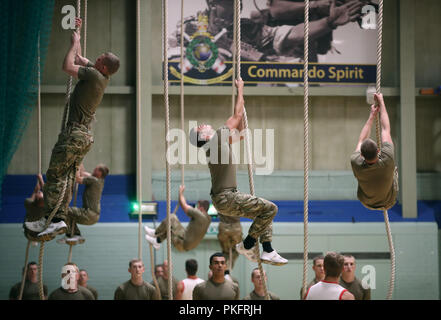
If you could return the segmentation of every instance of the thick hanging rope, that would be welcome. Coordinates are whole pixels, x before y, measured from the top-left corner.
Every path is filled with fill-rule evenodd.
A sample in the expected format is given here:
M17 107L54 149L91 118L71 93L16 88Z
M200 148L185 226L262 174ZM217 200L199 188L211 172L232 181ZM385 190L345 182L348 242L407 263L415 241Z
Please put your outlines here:
M184 0L181 0L181 27L180 42L181 46L180 64L181 65L180 72L181 77L180 80L180 105L181 125L181 129L183 133L185 131L184 112L184 72L183 68L184 64L184 31L185 33L184 26ZM181 185L184 186L185 178L184 164L186 159L181 159Z
M142 195L142 168L141 163L142 159L141 155L142 151L141 136L141 125L142 127L141 115L141 59L140 48L141 44L140 35L141 31L140 22L140 0L137 0L137 21L136 50L137 69L136 73L137 81L137 93L136 97L137 109L137 176L138 184L137 183L138 191L137 189L138 198L138 259L142 260Z
M377 94L381 93L381 78L382 56L382 40L383 18L383 0L379 0L379 10L377 22L378 33L377 36L377 61L376 84L376 92ZM391 299L393 294L395 278L395 253L389 220L387 210L382 210L383 212L386 230L390 252L391 265L389 286L387 296L387 300ZM377 144L381 151L382 142L381 135L381 129L379 116L377 113L376 120L376 138Z
M39 295L41 300L44 300L43 275L43 264L44 250L45 240L40 241L39 263L38 267L39 271ZM69 76L69 79L67 83L66 97L65 102L65 107L63 117L61 130L62 132L65 130L67 123L69 111L70 98L72 87L72 76ZM49 226L50 222L53 218L58 210L65 195L65 194L70 176L68 173L61 192L60 197L55 207L49 216L46 222L45 229ZM77 6L76 11L77 17L80 17L81 4L81 0L76 1Z
M303 264L302 296L304 297L306 293L307 281L308 248L308 213L309 209L308 204L308 184L309 162L309 114L308 116L309 108L309 76L308 72L309 66L309 0L305 0L304 5L304 69L303 73L304 77L304 224L304 241Z
M40 57L40 33L38 36L38 40L37 46L38 50L37 57L37 83L38 87L37 98L37 147L38 169L38 174L41 174L42 163L41 138L41 77L40 62L41 64ZM20 290L18 300L22 300L22 297L28 269L29 249L30 248L31 240L28 240L25 255L25 259L24 268Z
M234 18L235 16L236 34L235 44L236 70L236 76L238 80L241 76L241 41L240 8L240 0L235 0L235 11ZM243 123L244 125L247 156L248 164L247 163L250 190L250 194L254 196L255 195L253 173L253 168L251 151L249 139L248 124L247 115L245 107L244 108ZM258 259L258 267L261 277L264 290L265 297L266 301L270 299L268 292L261 259L260 258L260 251L257 245Z
M23 293L24 289L25 282L27 277L28 264L29 254L29 250L31 242L31 240L28 240L25 254L24 271L23 269L22 281L18 298L18 300L22 300Z
M171 258L171 233L170 218L171 196L170 187L171 183L170 172L170 166L167 157L168 152L169 148L169 142L167 138L169 130L169 108L168 85L168 25L168 0L163 0L163 44L163 58L164 96L165 118L165 132L166 148L165 152L166 164L166 195L167 203L166 207L167 217L166 219L167 223L167 257L169 265L168 272L168 292L169 300L173 300L172 287L172 272L173 266Z

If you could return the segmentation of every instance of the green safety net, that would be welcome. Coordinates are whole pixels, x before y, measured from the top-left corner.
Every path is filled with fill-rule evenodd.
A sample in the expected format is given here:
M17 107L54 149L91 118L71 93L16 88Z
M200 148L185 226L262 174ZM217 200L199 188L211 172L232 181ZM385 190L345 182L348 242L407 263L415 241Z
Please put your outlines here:
M10 162L18 146L33 111L36 107L38 90L38 55L40 55L40 70L43 70L47 50L50 38L54 5L54 0L0 0L0 7L0 119L0 195L3 180Z

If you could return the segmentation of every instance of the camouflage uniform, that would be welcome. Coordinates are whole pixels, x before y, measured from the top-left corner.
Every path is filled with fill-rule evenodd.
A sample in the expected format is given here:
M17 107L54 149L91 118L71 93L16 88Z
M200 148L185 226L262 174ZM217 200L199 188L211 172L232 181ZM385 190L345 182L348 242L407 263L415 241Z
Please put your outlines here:
M217 237L222 248L222 252L226 258L226 263L229 267L230 255L230 248L231 250L231 269L233 269L235 262L239 255L236 250L235 245L236 244L242 241L242 228L240 222L240 217L236 217L226 216L219 213L218 216L219 218L218 233Z
M83 195L83 208L75 207L69 207L65 214L60 214L60 217L66 222L69 228L74 222L74 229L72 234L77 235L81 234L76 224L89 225L93 225L99 221L100 213L100 202L102 193L104 186L104 179L92 176L84 177L82 183L86 186Z
M170 214L171 232L171 241L176 249L181 252L189 251L197 246L206 234L208 227L211 221L211 217L207 214L195 208L188 209L187 214L191 219L186 228L183 227L176 214ZM167 238L167 220L164 220L155 231L156 236L162 241Z
M249 218L253 220L248 233L252 237L256 239L260 238L260 242L271 242L272 238L272 221L278 210L277 206L273 203L265 199L248 194L242 193L237 191L236 172L236 164L234 164L232 151L229 142L229 127L223 126L216 131L216 133L208 143L209 149L207 150L208 164L210 171L212 184L211 195L213 204L218 212L226 216L241 217ZM222 157L228 154L228 159ZM227 163L222 163L227 160Z
M72 197L72 189L74 184L75 174L84 157L90 149L93 142L93 138L90 125L94 118L96 109L101 102L104 92L110 78L103 75L90 64L88 66L79 68L78 73L79 82L76 85L69 102L70 105L67 124L58 137L58 140L53 149L48 169L46 173L47 182L44 187L45 216L49 216L55 208L58 201L62 193L63 186L67 183L64 197L59 208L54 217L62 219L65 218L63 214L70 202Z

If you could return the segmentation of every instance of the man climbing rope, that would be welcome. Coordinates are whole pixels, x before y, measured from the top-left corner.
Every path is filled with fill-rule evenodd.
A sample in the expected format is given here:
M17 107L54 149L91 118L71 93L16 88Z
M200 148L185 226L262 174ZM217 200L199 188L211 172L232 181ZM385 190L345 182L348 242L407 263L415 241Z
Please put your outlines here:
M102 193L104 187L105 179L109 172L109 170L107 166L103 164L98 164L94 169L92 173L86 172L82 163L76 175L76 182L85 185L83 196L83 208L74 207L70 207L60 216L67 224L69 229L74 221L74 230L70 230L71 236L56 240L60 243L71 242L84 242L84 239L81 235L80 231L77 226L77 224L88 225L92 225L98 222L100 215L100 204Z
M374 94L376 104L371 106L371 111L368 119L361 132L355 152L351 155L351 163L353 172L358 181L358 185L357 196L363 205L370 209L382 210L386 210L390 208L395 204L398 190L398 175L394 160L394 145L392 141L390 130L390 124L388 115L382 94ZM372 125L378 112L380 113L381 132L382 142L381 151L379 154L379 147L376 142L369 138Z
M176 214L170 214L172 243L177 250L183 252L191 250L198 245L205 235L211 221L211 218L208 214L209 202L205 200L198 201L197 208L194 208L187 204L184 194L185 186L180 186L179 193L179 203L186 215L190 217L190 222L186 228L183 227ZM147 226L143 226L146 233L145 237L148 242L152 244L155 249L160 249L160 243L167 238L167 222L165 219L156 229L152 229Z
M44 190L45 217L37 223L25 223L26 228L35 232L39 232L38 236L43 240L50 240L56 235L66 232L67 226L63 219L64 212L72 197L71 190L77 169L84 157L90 149L93 142L93 136L91 130L91 124L95 117L95 111L100 103L111 76L119 69L119 58L109 52L101 54L93 64L86 58L81 56L80 31L82 20L77 17L76 24L78 30L73 32L71 39L71 44L63 63L63 71L71 76L80 80L76 85L69 102L69 113L67 117L67 124L59 135L58 140L53 149L48 170L46 174L47 180ZM58 201L62 202L46 230L44 228L51 213L57 206Z
M196 128L192 128L190 132L190 142L197 147L205 147L212 182L211 195L213 204L219 213L229 216L245 217L254 220L244 241L236 244L236 250L252 262L257 262L258 257L256 253L258 248L256 244L259 237L263 247L261 258L262 262L275 265L285 265L288 261L279 255L271 246L272 236L272 221L278 209L275 204L265 199L237 191L236 172L236 165L233 159L231 144L240 140L240 133L243 129L244 102L243 93L243 79L236 79L237 95L234 113L220 129L214 130L210 125L202 124Z

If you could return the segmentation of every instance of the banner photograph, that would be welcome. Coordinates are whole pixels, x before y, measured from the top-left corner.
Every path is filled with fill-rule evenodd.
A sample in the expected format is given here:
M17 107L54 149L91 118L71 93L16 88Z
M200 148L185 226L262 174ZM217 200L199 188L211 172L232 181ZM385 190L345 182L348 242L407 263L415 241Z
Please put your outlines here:
M378 8L378 1L310 0L309 42L309 82L324 85L364 85L375 83L376 65L376 12ZM279 85L296 86L303 83L304 11L304 1L290 0L242 0L241 5L241 77L248 85ZM185 83L199 85L230 85L233 73L234 29L234 0L192 0L184 2L184 19L183 28L184 48L183 71ZM170 0L168 35L169 48L168 53L169 79L171 84L179 84L181 76L181 0Z

